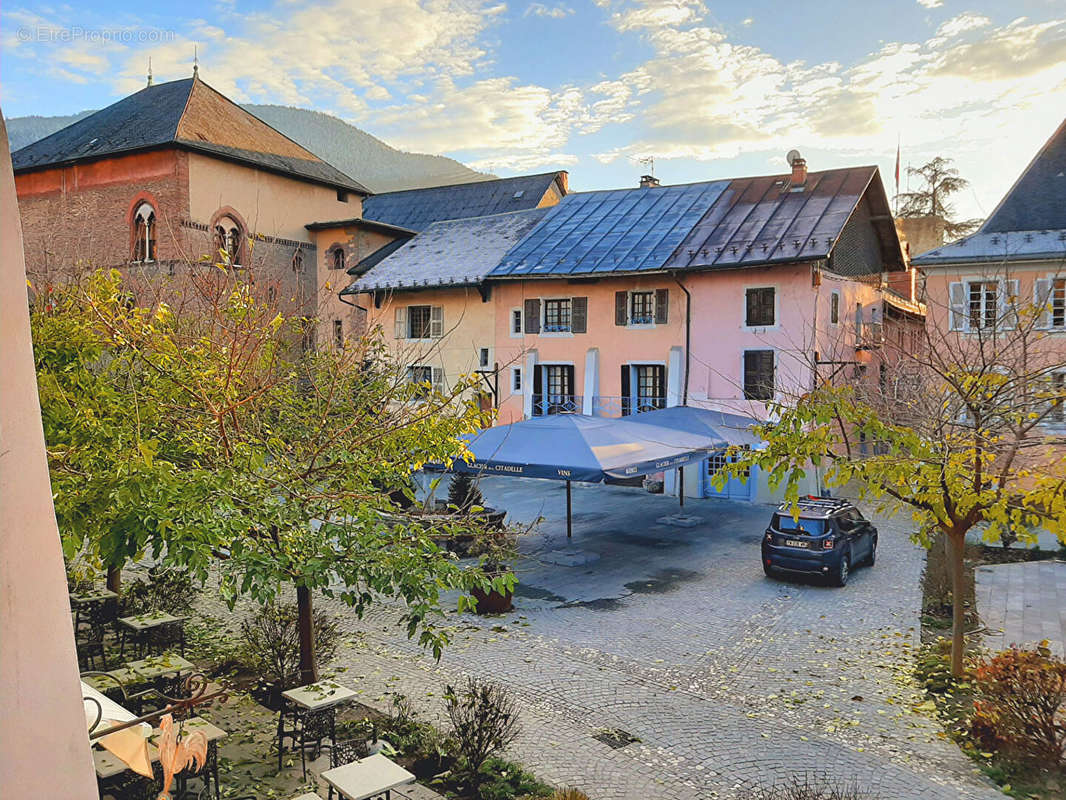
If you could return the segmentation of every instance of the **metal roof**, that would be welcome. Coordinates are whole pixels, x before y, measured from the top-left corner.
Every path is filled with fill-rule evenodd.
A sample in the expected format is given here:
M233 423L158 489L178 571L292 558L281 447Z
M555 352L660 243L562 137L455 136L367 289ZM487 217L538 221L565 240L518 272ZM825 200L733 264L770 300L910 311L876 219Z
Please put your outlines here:
M874 180L879 180L877 167L868 166L809 173L801 189L792 190L789 175L733 179L664 265L667 269L743 267L780 262L828 258L839 236ZM871 202L879 206L873 219L881 234L884 256L891 257L891 241L897 241L883 189L869 194Z
M149 86L12 153L13 170L19 172L163 147L169 145L197 151L228 160L244 163L282 174L294 175L320 183L368 195L368 190L348 176L285 137L265 123L222 96L197 77ZM249 140L254 140L256 132L291 144L289 156L258 149L229 146L203 138L188 139L180 136L183 119L193 105L199 111L214 108L223 108L232 117L216 121L249 133ZM205 104L192 102L201 95ZM295 157L291 153L306 154L307 158Z
M729 185L729 180L684 185L570 194L551 209L543 222L489 273L491 277L508 277L569 274L595 274L622 271L629 272L660 268L708 208Z
M422 230L432 223L445 220L486 216L538 207L545 194L562 173L557 171L547 173L377 194L365 199L363 206L363 217L415 230Z
M341 292L346 295L381 289L406 289L479 284L509 249L522 239L551 209L543 208L482 217L438 222L433 224L386 256L364 275Z
M766 176L681 185L572 194L565 197L536 229L489 274L493 278L599 274L617 272L747 267L765 264L829 258L843 230L859 209L877 230L883 263L902 268L899 243L876 166L810 172L802 187L792 188L789 175Z

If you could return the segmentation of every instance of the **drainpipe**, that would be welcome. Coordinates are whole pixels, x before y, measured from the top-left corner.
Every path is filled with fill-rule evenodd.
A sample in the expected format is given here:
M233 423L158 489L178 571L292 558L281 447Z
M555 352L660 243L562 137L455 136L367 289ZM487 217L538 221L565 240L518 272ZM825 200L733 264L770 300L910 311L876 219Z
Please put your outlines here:
M687 405L691 357L690 356L691 334L691 295L689 291L679 279L676 272L671 274L677 284L686 295L685 324L685 371L683 379L683 390L682 405Z

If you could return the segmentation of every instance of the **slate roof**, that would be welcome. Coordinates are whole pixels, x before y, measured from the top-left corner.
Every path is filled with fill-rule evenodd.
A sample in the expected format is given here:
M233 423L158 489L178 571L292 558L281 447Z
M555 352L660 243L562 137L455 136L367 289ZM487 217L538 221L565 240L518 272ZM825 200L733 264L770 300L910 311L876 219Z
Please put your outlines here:
M934 266L947 264L1059 259L1066 257L1066 122L1065 120L1037 154L983 225L973 234L957 241L923 253L912 259L912 264L919 266Z
M674 186L570 194L551 210L543 222L489 274L492 278L598 274L621 272L745 267L775 263L828 258L840 235L865 196L871 208L870 220L879 229L884 263L902 266L894 225L876 167L860 167L809 173L802 191L790 191L788 175L756 177Z
M980 233L998 233L1013 231L1066 230L1066 121L1065 119L1036 156L980 229Z
M430 286L459 286L479 284L505 254L549 213L549 207L481 217L436 222L388 255L366 274L341 292L345 296L380 289L424 288Z
M967 263L998 263L1006 261L1053 260L1066 258L1066 229L1060 230L993 232L979 231L967 237L924 253L912 260L912 264L918 266L934 266Z
M340 188L368 195L366 188L225 98L198 79L194 77L147 87L11 154L15 173L168 146L175 146ZM233 146L235 128L251 142L257 138L270 145L243 147ZM221 142L202 132L212 126L211 116L220 109L231 118L214 120Z
M423 230L432 223L444 220L486 216L509 212L536 208L553 183L560 177L560 171L541 174L377 194L365 199L363 206L363 217L415 230Z

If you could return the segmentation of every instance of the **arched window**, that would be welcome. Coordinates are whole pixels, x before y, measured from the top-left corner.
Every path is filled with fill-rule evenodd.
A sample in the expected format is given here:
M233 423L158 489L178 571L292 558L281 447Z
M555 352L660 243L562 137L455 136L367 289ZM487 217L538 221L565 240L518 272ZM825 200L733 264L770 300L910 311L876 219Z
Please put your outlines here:
M332 253L332 269L341 270L345 268L345 254L343 248L337 247Z
M297 249L292 256L292 270L296 273L302 273L304 265L303 258L303 254L301 249Z
M133 258L134 262L152 262L156 260L156 216L153 207L148 203L142 203L137 209L134 216L134 235Z
M239 224L228 216L220 219L217 223L215 229L215 248L223 262L232 266L239 266L243 264L244 235Z

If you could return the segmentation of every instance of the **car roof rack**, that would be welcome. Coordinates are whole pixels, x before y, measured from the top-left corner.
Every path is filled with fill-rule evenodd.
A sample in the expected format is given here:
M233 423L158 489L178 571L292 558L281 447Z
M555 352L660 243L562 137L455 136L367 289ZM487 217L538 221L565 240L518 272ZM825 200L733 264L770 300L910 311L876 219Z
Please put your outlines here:
M826 498L809 495L808 496L799 498L796 504L801 509L813 511L816 510L828 513L852 506L851 502L842 498ZM780 505L779 511L791 509L791 503L785 502Z

